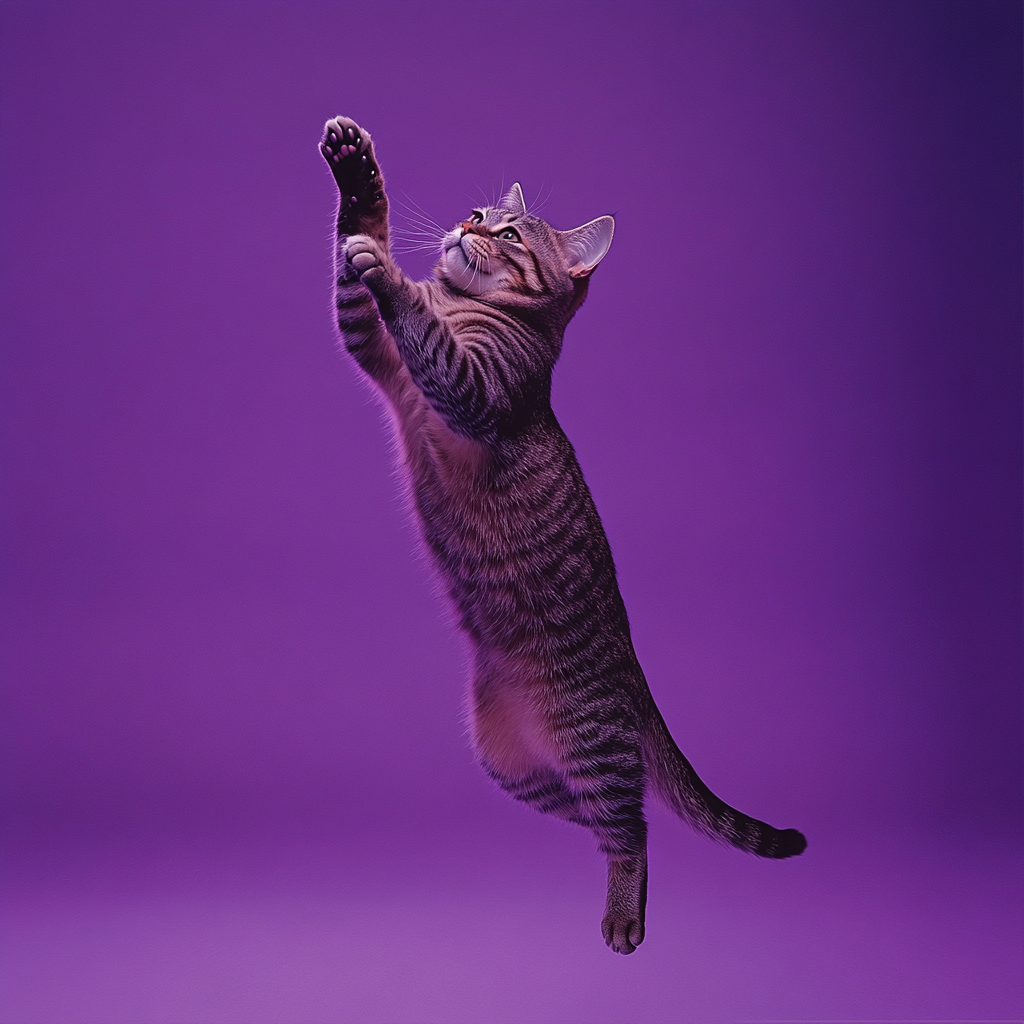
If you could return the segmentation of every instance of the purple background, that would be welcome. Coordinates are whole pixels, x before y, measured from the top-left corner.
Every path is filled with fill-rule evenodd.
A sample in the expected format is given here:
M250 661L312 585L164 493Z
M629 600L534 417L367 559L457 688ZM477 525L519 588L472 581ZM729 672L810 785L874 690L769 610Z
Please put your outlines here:
M5 1L2 9L3 648L4 1022L635 1021L1005 1018L1021 1015L1020 242L1020 5L1010 2L63 4ZM513 179L559 228L614 212L617 239L568 335L553 398L605 518L642 663L675 736L711 786L738 807L809 834L804 858L769 864L709 845L654 808L648 943L630 959L608 954L598 935L604 868L589 836L507 801L474 766L460 717L464 655L436 598L399 499L380 413L332 338L329 259L334 186L315 148L324 119L343 112L372 130L392 194L448 226ZM414 252L402 264L420 276L431 261Z

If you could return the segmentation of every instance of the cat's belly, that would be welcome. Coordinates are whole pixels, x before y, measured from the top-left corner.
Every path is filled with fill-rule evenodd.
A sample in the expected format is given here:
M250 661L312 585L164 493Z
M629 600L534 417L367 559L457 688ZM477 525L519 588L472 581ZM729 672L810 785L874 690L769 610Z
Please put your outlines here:
M541 673L528 659L490 654L478 660L472 683L470 721L474 746L478 754L490 769L506 777L520 777L542 768L559 768L561 759L551 726L551 689Z

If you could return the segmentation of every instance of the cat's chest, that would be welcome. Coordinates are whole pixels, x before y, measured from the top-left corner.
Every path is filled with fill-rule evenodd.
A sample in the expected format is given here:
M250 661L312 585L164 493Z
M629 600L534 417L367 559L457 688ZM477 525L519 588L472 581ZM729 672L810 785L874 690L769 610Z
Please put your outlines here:
M429 526L456 534L469 547L480 546L485 552L495 555L521 550L525 542L535 540L539 530L558 513L550 497L559 471L553 466L539 468L516 466L497 469L483 457L474 465L460 452L456 455L466 460L458 464L449 452L448 461L422 481L423 507Z
M546 497L559 468L552 460L538 459L535 452L508 454L453 432L432 409L426 408L412 437L406 464L421 512L429 520L443 520L454 526L460 524L471 532L483 530L497 542L505 535L519 536L523 527L548 512Z

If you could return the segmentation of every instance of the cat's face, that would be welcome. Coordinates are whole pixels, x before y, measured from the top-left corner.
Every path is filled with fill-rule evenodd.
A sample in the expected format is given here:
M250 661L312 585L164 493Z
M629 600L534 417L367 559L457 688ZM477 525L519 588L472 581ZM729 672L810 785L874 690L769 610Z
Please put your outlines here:
M442 254L438 269L442 279L459 291L478 297L506 289L522 294L541 294L544 288L543 264L550 263L549 250L534 218L519 215L494 207L484 207L472 211L469 218L461 222L446 234L442 242Z
M491 301L500 301L502 296L519 301L572 294L578 281L587 277L608 250L613 232L613 218L604 217L571 231L558 231L539 218L528 214L517 183L497 206L476 209L445 236L442 242L442 255L437 267L438 276L457 291Z

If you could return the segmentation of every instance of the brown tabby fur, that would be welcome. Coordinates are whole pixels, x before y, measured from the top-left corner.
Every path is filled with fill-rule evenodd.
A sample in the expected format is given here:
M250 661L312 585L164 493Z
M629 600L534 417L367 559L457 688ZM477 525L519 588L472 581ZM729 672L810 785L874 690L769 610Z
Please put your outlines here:
M422 534L474 653L469 706L474 744L484 770L514 798L592 830L608 860L608 890L602 932L612 950L631 954L643 939L647 873L644 797L648 788L704 834L762 856L780 858L801 853L807 843L796 829L780 830L732 809L707 789L675 745L656 707L633 649L608 541L574 453L550 406L551 373L560 352L564 330L585 297L592 272L612 241L611 217L562 233L526 211L518 184L496 206L478 210L446 236L434 279L418 283L406 279L390 255L387 194L369 135L348 118L328 121L321 147L340 189L336 262L338 326L346 348L384 396L396 424L403 464Z

